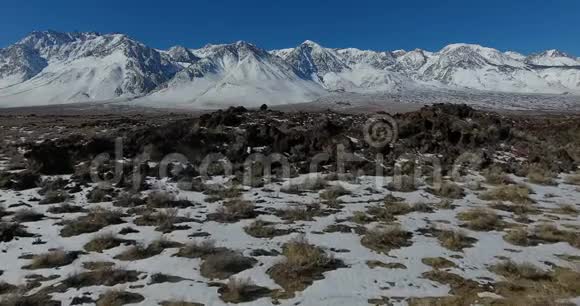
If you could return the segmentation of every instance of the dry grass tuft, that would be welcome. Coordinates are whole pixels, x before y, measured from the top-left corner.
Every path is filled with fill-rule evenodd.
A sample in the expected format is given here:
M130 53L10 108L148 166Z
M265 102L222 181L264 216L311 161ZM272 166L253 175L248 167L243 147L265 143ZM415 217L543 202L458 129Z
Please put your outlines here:
M54 204L61 203L65 202L71 198L67 191L61 190L52 190L45 193L44 199L43 199L38 203L43 204Z
M436 236L442 246L450 250L459 252L466 248L472 247L477 240L475 238L469 237L460 231L446 230L436 230Z
M485 192L480 195L480 199L484 200L497 201L509 201L513 203L520 204L531 204L535 202L529 197L531 191L527 186L519 185L503 185L495 188L495 189Z
M361 244L366 247L375 251L387 254L394 249L411 246L412 244L411 237L412 239L412 233L404 231L400 226L397 225L384 228L377 228L367 231L361 240Z
M134 241L126 240L118 238L112 233L107 233L105 234L101 234L96 236L90 241L84 245L84 249L89 252L96 252L100 253L105 250L113 248L121 245L122 244L130 243L134 243Z
M449 260L442 257L431 257L427 258L423 258L422 261L423 264L433 267L435 269L443 269L447 268L456 267L455 263Z
M432 193L441 197L442 197L450 199L461 199L465 197L465 193L462 187L461 187L455 183L447 181L446 181L441 184L441 185L439 189L435 190L431 190Z
M340 185L333 185L328 187L320 193L320 198L324 200L331 201L335 201L341 196L350 194L351 192Z
M567 242L574 247L580 248L580 235L577 233L571 231L561 230L554 224L542 224L535 227L532 234L532 238L539 241L546 243L550 243Z
M550 275L546 272L541 270L532 264L526 263L519 264L509 260L504 262L497 264L491 267L491 271L508 278L519 279L534 280L532 281L545 280L550 279Z
M45 217L44 215L35 211L31 209L22 209L18 211L17 211L14 216L12 221L15 222L23 223L28 222L35 222L41 220Z
M225 252L221 252L211 256L206 256L200 268L201 275L210 279L226 279L242 271L252 268L257 261L253 258L244 256L237 252L227 251Z
M514 245L521 246L530 246L531 242L529 238L528 233L526 230L519 228L518 228L510 230L503 238L506 241Z
M312 245L302 236L291 240L283 246L283 250L284 260L270 268L267 272L277 284L279 284L289 295L296 291L301 291L313 283L314 280L323 278L323 273L343 266L342 261L336 259L326 254L320 247Z
M261 220L256 220L244 228L244 230L247 234L256 238L270 238L289 234L292 231L288 230L280 229L275 228L272 223Z
M61 231L61 236L65 237L69 237L98 231L110 225L125 223L121 218L123 215L121 211L104 209L99 207L90 210L88 214L80 217L74 220L64 221L65 226Z
M64 203L58 206L53 206L47 209L47 212L54 214L61 214L74 213L85 212L85 209L80 206L76 205L72 205L67 203Z
M496 213L491 210L479 208L475 208L458 214L458 219L466 222L466 226L470 229L477 231L486 231L499 230L503 229L504 225L500 217Z
M216 213L208 215L208 219L210 220L227 223L232 222L236 222L243 219L247 219L256 217L257 213L255 210L255 206L252 202L241 199L233 199L226 202L216 210Z
M109 267L104 267L96 270L84 272L72 275L63 281L63 284L69 288L80 288L94 286L113 286L119 284L129 283L137 281L140 273L135 271L129 270L116 269Z
M66 252L62 250L55 250L44 254L36 255L32 257L32 262L28 265L23 267L23 269L43 269L60 267L68 265L75 261L79 257L79 252Z
M486 180L486 183L493 185L504 185L511 184L513 183L509 176L504 172L502 168L496 165L494 165L490 167L483 170L482 173Z
M94 189L90 191L87 195L87 201L90 203L99 203L112 201L112 197L109 193L113 192L111 191L113 190L107 190L97 187L94 188Z
M136 207L146 204L145 200L141 199L140 195L138 194L127 192L123 192L118 195L113 204L114 206L121 207Z
M279 217L286 221L292 222L299 221L313 221L314 217L322 215L320 204L314 203L315 204L303 205L292 205L288 208L284 210L280 210L276 213Z
M100 296L96 302L96 306L121 306L127 304L132 304L141 302L145 300L145 299L142 295L135 293L123 291L115 290L109 290Z
M187 244L180 249L174 256L190 258L202 258L206 256L214 255L219 253L229 251L225 248L220 248L215 246L215 240L205 240L201 242L194 242Z
M527 177L528 181L535 184L546 185L556 185L556 182L554 181L555 175L550 171L544 168L537 165L531 165L530 167L529 165Z
M220 294L221 299L225 302L230 303L239 303L250 302L255 300L269 295L270 291L268 288L256 286L251 280L247 279L238 279L231 277L228 282L228 283L218 290Z
M140 260L152 257L161 254L165 249L170 248L175 248L180 247L183 245L176 242L170 241L164 238L160 238L152 242L147 246L139 244L130 247L125 251L114 257L117 259L125 261L129 261Z
M30 295L26 295L22 293L16 293L12 294L9 294L3 297L0 301L2 306L61 306L61 302L52 300L48 296L39 294Z

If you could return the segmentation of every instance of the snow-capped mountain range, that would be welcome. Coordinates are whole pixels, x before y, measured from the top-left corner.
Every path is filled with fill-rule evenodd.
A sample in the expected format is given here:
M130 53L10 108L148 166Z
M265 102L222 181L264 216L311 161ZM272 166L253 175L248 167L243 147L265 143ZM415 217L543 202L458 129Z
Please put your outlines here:
M233 105L255 106L265 103L273 105L312 101L327 96L342 93L393 93L414 89L504 92L508 93L580 95L580 59L557 50L551 50L526 56L515 52L504 52L472 44L452 44L435 53L422 50L371 51L352 48L344 49L326 48L308 40L294 48L267 51L247 42L240 41L232 44L208 45L200 49L190 49L180 46L165 50L156 50L122 34L44 32L34 32L15 44L0 50L0 106L24 106L73 103L78 102L125 102L153 106L211 108Z

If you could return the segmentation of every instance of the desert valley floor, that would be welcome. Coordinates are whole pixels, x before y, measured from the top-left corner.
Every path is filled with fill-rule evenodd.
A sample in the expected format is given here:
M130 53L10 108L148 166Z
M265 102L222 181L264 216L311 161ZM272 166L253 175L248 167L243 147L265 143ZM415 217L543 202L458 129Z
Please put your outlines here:
M198 116L184 114L72 115L68 116L7 114L1 120L3 141L0 162L0 305L9 305L261 305L580 305L580 182L573 138L579 127L577 118L519 118L478 111L466 107L439 105L395 117L399 123L399 141L383 151L387 170L381 177L373 174L376 162L359 129L369 115L330 113L289 113L236 109ZM124 164L147 148L156 154L144 162L145 176L136 191L127 176L110 187L91 182L88 164L100 148L109 153L114 137L126 137L126 155L116 162ZM284 153L292 167L291 176L254 177L250 184L243 183L238 172L247 152ZM356 166L364 171L340 173L331 162L312 174L302 170L313 155L341 143L362 159ZM440 156L443 160L443 182L437 189L429 170L412 179L409 158L395 154L402 151L418 157ZM217 151L231 160L235 171L231 176L216 168L207 178L199 177L200 156ZM447 161L466 151L481 153L485 161L479 169L463 169L461 176L453 176ZM184 171L159 177L160 156L175 149L192 158L191 165L171 163ZM206 144L206 152L196 152L193 144ZM98 169L105 177L110 169ZM52 162L70 161L70 166ZM395 163L402 171L393 172Z

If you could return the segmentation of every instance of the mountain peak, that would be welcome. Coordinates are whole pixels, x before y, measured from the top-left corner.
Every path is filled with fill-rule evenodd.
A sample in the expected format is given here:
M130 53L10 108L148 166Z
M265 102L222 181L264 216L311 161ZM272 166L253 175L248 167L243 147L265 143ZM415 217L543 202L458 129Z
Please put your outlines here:
M556 57L562 57L573 58L573 57L562 51L556 49L552 49L544 52L542 54L546 56L555 58Z
M305 46L311 48L321 48L323 47L319 44L311 40L306 40L299 46Z

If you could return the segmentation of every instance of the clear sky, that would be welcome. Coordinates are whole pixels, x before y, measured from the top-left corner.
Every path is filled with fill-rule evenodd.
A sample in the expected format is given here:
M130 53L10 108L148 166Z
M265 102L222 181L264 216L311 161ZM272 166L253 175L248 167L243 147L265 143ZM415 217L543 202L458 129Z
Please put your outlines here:
M580 0L495 0L477 1L461 0L407 1L401 0L393 1L335 0L331 1L301 0L280 1L272 0L221 1L191 0L148 1L98 0L0 0L0 48L15 42L33 30L122 32L155 48L166 48L178 44L188 47L200 47L208 43L221 43L245 40L267 49L292 47L307 39L314 40L327 47L355 47L365 49L385 50L421 48L434 51L449 43L462 42L480 44L504 50L511 50L528 53L555 48L580 56Z

